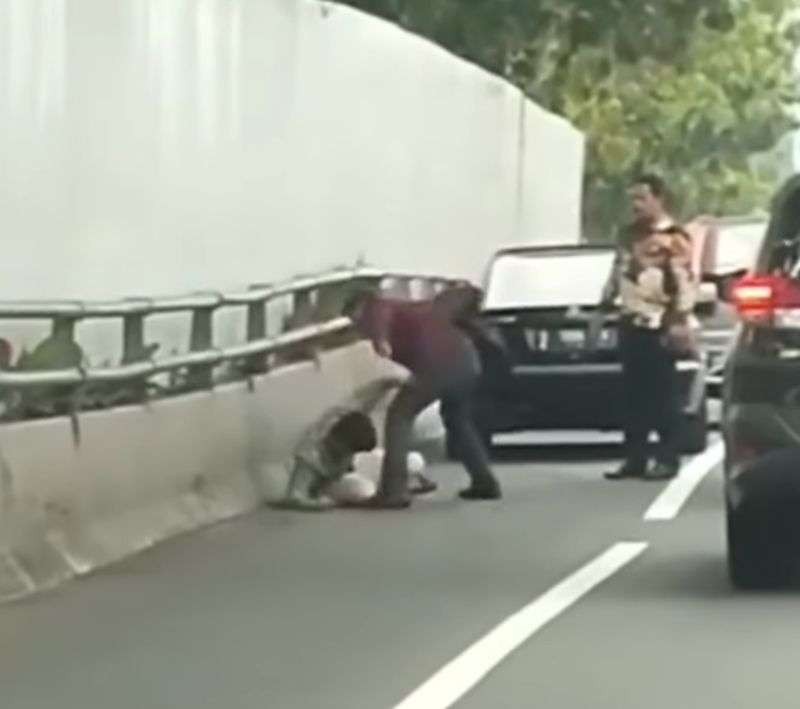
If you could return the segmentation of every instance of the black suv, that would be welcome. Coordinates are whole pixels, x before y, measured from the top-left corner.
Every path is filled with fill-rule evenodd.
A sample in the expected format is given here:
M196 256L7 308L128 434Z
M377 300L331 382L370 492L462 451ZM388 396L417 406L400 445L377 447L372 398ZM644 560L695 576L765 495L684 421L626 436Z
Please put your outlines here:
M518 247L499 251L491 261L484 284L485 296L481 316L485 324L497 334L507 348L507 359L500 365L487 360L481 386L473 401L474 417L485 440L490 446L493 434L538 430L576 429L614 431L622 428L622 369L617 340L618 314L601 314L598 307L616 253L612 247L578 245L570 246ZM701 359L685 358L676 363L682 390L684 417L682 451L695 454L705 449L707 438L706 370ZM449 440L448 454L458 458L456 441Z
M739 313L739 323L733 344L726 361L722 389L723 406L722 427L725 443L725 479L729 572L734 585L744 588L771 587L785 584L795 577L800 549L800 393L800 175L789 180L774 198L769 225L754 270L733 285L729 297Z

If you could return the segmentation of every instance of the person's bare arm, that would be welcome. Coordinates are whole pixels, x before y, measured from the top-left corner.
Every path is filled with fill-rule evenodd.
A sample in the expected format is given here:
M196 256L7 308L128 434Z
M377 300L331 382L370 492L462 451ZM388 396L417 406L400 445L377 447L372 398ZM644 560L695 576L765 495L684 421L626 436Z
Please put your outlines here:
M392 350L390 342L390 336L393 312L392 304L378 300L368 305L364 318L364 330L365 334L372 344L374 350L379 356L390 359L392 355Z
M617 249L611 270L604 286L602 293L600 305L601 309L608 310L612 308L620 293L619 287L621 274L623 270L625 254L621 249Z
M366 413L372 411L386 395L392 391L401 387L408 381L410 375L406 371L395 375L390 375L369 383L356 391L352 398L353 402L358 409Z
M674 298L674 311L680 316L687 319L691 314L695 306L696 296L696 290L689 271L682 259L673 259L670 264L676 283L676 292Z

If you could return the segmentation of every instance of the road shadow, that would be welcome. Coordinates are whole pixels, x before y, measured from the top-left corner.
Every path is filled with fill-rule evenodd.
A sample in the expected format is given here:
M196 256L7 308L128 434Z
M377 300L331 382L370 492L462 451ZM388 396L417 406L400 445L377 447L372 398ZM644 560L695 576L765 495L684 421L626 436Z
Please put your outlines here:
M623 447L619 444L571 444L564 444L498 445L494 446L492 452L493 461L502 463L539 462L597 462L616 461L620 459Z
M647 559L646 568L626 581L622 595L636 602L673 601L678 598L725 603L746 603L762 601L766 598L796 600L800 597L800 574L789 585L778 588L758 590L746 590L735 588L729 578L725 551L713 552L706 549L678 554L653 555Z
M490 456L493 463L510 464L547 462L566 463L605 462L622 460L622 444L598 444L550 443L540 444L493 444ZM414 450L420 451L430 464L459 463L448 459L441 445L421 443L414 446Z

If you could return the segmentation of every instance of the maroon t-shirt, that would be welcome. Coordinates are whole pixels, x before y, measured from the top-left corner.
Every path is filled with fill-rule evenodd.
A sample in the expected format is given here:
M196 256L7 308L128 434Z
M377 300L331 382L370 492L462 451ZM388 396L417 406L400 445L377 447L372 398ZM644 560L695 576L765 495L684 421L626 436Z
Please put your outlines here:
M361 319L360 327L376 348L381 341L388 341L392 349L392 359L416 374L424 374L441 369L466 353L469 347L465 334L444 314L437 310L431 301L420 301L412 302L381 298L368 305Z

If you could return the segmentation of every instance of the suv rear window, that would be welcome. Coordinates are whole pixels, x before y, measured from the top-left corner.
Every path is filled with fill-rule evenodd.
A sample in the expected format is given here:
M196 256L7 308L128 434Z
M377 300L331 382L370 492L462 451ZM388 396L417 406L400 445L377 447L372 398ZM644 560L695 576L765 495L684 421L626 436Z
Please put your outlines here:
M490 266L483 309L492 310L531 308L556 308L572 306L592 306L598 304L613 265L614 249L588 249L584 251L565 251L545 252L537 251L500 253Z

